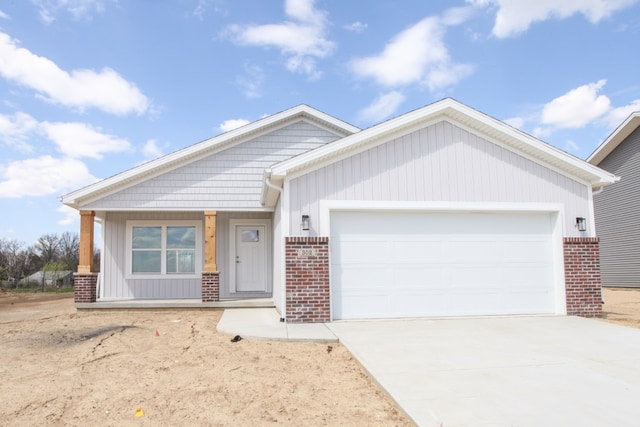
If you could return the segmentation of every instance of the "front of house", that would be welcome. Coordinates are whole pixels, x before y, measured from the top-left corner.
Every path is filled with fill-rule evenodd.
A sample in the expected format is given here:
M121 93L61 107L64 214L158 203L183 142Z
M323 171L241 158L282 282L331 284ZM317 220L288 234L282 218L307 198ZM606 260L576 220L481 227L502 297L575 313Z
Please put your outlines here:
M206 303L234 299L270 298L287 322L317 322L344 319L553 313L595 316L601 313L597 239L594 232L592 191L615 181L616 177L454 100L448 98L370 128L362 130L303 104L163 157L64 196L62 202L81 211L81 259L76 279L76 302L197 299ZM102 263L99 276L92 268L93 224L96 220L102 224Z

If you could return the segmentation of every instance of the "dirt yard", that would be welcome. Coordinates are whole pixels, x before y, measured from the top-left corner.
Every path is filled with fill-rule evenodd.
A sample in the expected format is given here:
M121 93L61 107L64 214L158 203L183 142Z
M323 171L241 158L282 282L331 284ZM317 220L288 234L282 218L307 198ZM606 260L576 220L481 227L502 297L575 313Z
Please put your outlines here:
M66 425L126 426L185 425L317 425L406 426L411 424L377 385L372 382L344 347L335 344L293 343L243 340L233 344L231 337L216 332L216 325L223 312L187 310L145 312L76 312L71 295L48 295L0 294L0 426Z
M15 294L0 293L0 426L58 425L142 426L161 425L295 425L406 426L411 424L380 389L367 376L345 348L338 344L331 345L331 352L326 344L292 343L242 340L234 344L229 336L217 333L215 327L221 315L220 311L183 310L146 312L76 312L70 295ZM606 289L603 320L640 328L640 290Z

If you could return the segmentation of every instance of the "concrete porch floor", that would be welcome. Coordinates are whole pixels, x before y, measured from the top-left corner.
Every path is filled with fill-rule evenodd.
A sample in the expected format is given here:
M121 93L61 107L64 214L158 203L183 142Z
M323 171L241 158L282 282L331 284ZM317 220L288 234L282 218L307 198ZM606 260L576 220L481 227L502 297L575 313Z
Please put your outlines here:
M156 300L150 299L146 300L128 299L100 299L93 303L76 303L75 305L77 310L128 309L166 309L177 308L200 309L214 309L218 308L222 309L231 308L274 308L275 306L272 298L247 298L243 299L229 299L216 302L203 302L199 299L161 299Z

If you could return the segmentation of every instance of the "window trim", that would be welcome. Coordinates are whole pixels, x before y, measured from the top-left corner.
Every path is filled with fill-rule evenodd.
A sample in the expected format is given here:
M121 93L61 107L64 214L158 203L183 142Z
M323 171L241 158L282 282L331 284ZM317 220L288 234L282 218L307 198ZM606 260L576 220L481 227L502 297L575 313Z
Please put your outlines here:
M202 225L201 221L193 220L128 220L126 223L126 234L125 275L126 279L152 279L156 280L189 279L200 278L203 266L203 246ZM188 226L195 227L196 238L195 245L195 273L166 273L166 267L167 245L166 239L167 233L167 228L173 226ZM137 274L132 272L133 240L133 227L157 227L161 227L161 273L141 273Z

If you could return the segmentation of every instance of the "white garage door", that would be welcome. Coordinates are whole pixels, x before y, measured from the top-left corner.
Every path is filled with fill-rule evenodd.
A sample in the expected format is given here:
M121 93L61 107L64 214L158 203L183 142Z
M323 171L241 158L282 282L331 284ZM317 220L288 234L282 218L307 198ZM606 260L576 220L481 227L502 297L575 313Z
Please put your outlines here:
M386 318L433 316L486 315L549 313L555 313L555 299L553 265L552 217L548 214L343 212L336 211L331 213L331 290L333 319Z

